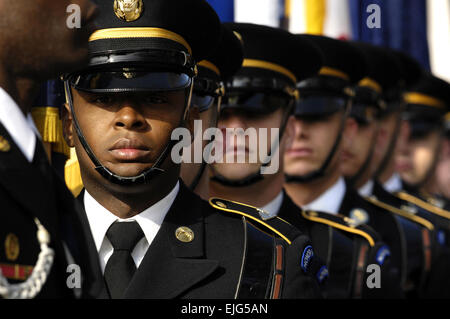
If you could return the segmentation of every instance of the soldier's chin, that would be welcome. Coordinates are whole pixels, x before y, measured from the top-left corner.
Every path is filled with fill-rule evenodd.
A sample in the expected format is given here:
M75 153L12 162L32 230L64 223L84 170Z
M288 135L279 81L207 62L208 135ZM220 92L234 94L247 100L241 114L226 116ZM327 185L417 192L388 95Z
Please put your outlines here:
M122 163L113 165L106 167L113 173L121 177L133 177L137 176L141 174L145 171L152 167L152 164L146 163Z
M252 175L259 173L261 167L260 164L247 164L239 163L229 164L226 163L222 164L213 164L213 171L218 174L226 178L231 181L239 181L244 179Z
M285 174L293 176L304 176L312 173L316 171L320 168L318 165L307 164L303 163L296 163L294 164L286 165L284 170Z

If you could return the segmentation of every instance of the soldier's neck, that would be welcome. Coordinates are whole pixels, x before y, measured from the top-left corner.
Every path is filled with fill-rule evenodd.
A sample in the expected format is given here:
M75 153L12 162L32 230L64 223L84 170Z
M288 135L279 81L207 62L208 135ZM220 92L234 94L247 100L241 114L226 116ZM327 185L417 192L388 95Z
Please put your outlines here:
M93 198L107 210L116 216L122 219L130 218L141 213L158 202L169 194L175 186L178 180L178 174L170 174L167 172L156 177L148 184L137 186L123 186L115 185L105 182L99 183L98 181L83 177L84 184L86 189Z
M207 201L209 198L209 168L207 164L206 166L199 181L197 185L193 191L203 199Z
M283 188L284 175L281 169L276 174L266 175L262 175L264 176L263 180L257 182L251 185L243 187L229 187L213 181L210 181L209 190L210 197L220 197L226 199L248 204L257 207L262 207L269 203L279 195Z
M296 204L301 207L310 203L317 199L337 182L341 176L340 170L335 170L334 172L324 177L316 179L310 182L304 183L286 183L284 187L287 193L294 202Z
M389 161L384 169L377 177L378 181L382 184L383 184L386 182L394 175L395 171L395 159L392 155Z

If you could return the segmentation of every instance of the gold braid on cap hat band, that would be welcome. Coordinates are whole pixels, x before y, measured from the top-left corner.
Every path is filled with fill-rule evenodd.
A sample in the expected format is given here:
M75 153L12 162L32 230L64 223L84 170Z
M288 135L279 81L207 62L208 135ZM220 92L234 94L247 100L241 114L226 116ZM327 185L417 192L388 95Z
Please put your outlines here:
M175 33L165 29L152 27L129 27L127 28L116 28L104 29L98 30L92 34L89 40L90 42L98 40L109 39L136 38L159 38L168 39L178 43L184 46L192 56L192 50L190 46L183 37Z
M321 75L332 76L336 77L349 81L350 79L350 77L345 73L337 69L336 69L329 67L324 66L324 67L321 68L318 74Z
M404 94L404 101L410 104L419 104L436 108L443 109L446 107L445 103L441 100L431 96L416 92L410 92Z
M284 67L280 65L274 63L261 60L251 59L244 59L242 66L243 67L250 67L266 69L272 71L279 73L284 75L290 79L296 84L297 80L294 74L290 71Z
M199 62L198 65L199 66L206 68L212 71L218 75L220 77L221 75L219 69L212 63L206 60L203 60Z
M364 77L358 84L358 86L371 88L372 89L378 93L381 94L382 92L382 88L380 84L374 80L368 77Z

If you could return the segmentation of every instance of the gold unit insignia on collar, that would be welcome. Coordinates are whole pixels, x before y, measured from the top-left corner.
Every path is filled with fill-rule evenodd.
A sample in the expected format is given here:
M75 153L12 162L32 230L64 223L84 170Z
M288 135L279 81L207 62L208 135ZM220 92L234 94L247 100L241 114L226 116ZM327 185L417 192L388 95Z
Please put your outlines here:
M0 136L0 152L7 152L11 149L9 141L7 140L2 136Z
M194 239L194 232L189 228L185 226L183 226L176 229L175 234L176 238L180 241L186 243L192 242Z
M140 18L144 9L144 5L142 0L114 0L114 11L117 17L125 21L130 22L134 21Z

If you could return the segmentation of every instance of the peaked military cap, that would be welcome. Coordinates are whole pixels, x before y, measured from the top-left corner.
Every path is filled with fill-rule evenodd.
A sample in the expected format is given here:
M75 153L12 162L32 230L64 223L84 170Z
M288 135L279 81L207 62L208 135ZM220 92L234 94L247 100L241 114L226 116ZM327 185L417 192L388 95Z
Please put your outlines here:
M222 31L219 43L215 50L211 53L209 57L203 60L198 63L198 74L195 80L194 89L193 104L198 106L201 112L207 110L212 104L216 96L223 96L224 92L222 82L229 78L241 68L243 60L243 49L242 44L237 35L226 26L222 24Z
M347 99L354 95L350 87L356 84L364 76L366 66L363 54L355 47L348 42L322 36L301 34L296 36L299 39L310 41L320 49L323 55L323 65L317 74L297 84L301 97L296 106L295 111L295 115L299 116L328 114L336 112L345 108L348 103ZM310 98L302 99L307 96Z
M412 89L404 94L404 99L406 103L405 119L409 120L412 131L412 134L419 136L435 128L439 129L444 127L446 113L450 111L450 84L443 80L430 74L425 74L420 80Z
M81 71L70 81L76 89L97 92L111 92L171 89L178 89L185 88L191 83L190 79L195 75L197 62L207 57L216 46L219 40L221 31L219 18L215 12L205 0L96 0L99 10L99 16L97 20L98 30L93 33L89 41L89 48L90 60L88 70Z
M234 75L232 79L226 82L227 99L224 100L223 107L240 107L256 111L273 111L277 108L290 103L292 99L296 97L296 91L295 87L297 82L316 73L320 69L322 59L320 51L308 41L296 39L294 35L282 29L247 23L225 23L228 27L236 33L243 43L244 57L241 69Z
M402 71L399 61L390 50L386 50L385 48L362 42L351 42L355 47L360 50L364 58L366 66L366 71L363 77L354 88L355 92L354 101L351 110L351 116L361 123L369 123L375 119L376 113L371 111L376 108L376 112L385 111L387 107L385 100L389 98L391 88L397 86L401 79Z
M396 59L399 69L395 68L387 70L394 81L391 86L384 91L384 99L386 103L386 108L383 112L384 116L392 112L399 110L404 106L403 95L405 91L411 89L418 82L425 72L419 62L406 53L401 51L389 48L383 48Z

